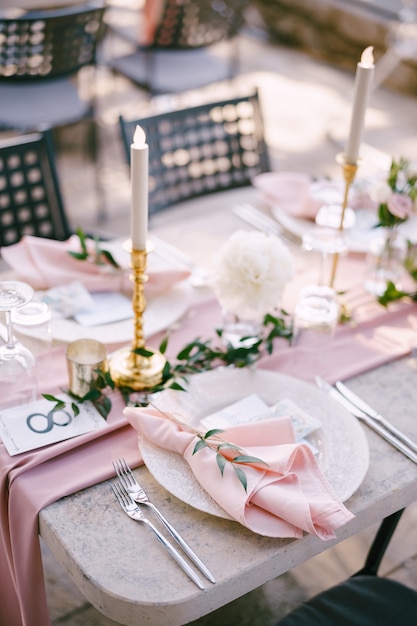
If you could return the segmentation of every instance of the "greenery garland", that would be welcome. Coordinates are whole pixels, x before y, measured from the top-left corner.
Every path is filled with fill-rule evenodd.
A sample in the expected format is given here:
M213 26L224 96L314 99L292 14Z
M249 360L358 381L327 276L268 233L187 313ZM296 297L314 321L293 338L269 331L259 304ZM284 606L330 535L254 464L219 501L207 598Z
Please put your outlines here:
M216 338L205 340L196 338L179 351L173 362L167 360L162 375L162 379L160 383L152 388L141 392L137 392L129 388L117 387L108 371L96 370L88 392L82 397L76 395L66 388L61 390L71 397L70 407L75 417L79 412L79 404L90 401L102 416L106 420L112 406L108 393L117 389L122 396L126 404L137 406L146 406L149 402L150 395L168 388L185 391L184 385L189 375L210 370L221 365L242 368L252 365L264 354L273 354L274 340L279 337L291 340L293 330L292 321L286 311L281 310L281 317L268 314L264 317L262 325L263 331L260 336L252 337L242 337L237 346L229 344L225 345L221 344L222 329L216 329ZM55 403L52 411L61 410L66 407L66 403L61 399L51 394L43 394L43 398ZM165 354L168 346L169 336L165 336L159 347L160 353ZM151 354L145 349L138 349L134 352L145 357Z

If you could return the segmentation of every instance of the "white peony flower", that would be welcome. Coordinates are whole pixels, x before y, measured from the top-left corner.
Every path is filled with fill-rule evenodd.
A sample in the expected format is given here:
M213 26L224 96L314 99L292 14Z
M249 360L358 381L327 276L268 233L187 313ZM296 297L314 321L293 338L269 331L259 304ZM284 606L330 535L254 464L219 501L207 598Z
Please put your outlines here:
M238 316L240 319L259 320L268 312L272 313L279 303L287 282L294 276L294 265L293 258L288 249L280 239L255 231L236 231L221 247L214 261L211 285L218 300L223 309Z

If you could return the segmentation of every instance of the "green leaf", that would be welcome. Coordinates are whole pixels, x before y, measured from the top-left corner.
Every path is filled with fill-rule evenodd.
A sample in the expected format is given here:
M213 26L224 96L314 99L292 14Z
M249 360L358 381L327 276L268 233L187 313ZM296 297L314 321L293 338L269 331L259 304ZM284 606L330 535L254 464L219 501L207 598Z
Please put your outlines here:
M260 464L267 465L262 459L252 456L248 455L240 455L233 458L233 463L251 464L254 463Z
M224 432L224 430L220 429L212 429L208 431L207 431L204 436L204 439L207 439L216 435Z
M149 350L145 348L135 348L133 351L133 353L148 358L152 356L154 354L153 351Z
M120 264L115 260L112 254L107 250L103 249L102 248L101 253L109 263L111 265L115 268L118 269L120 268Z
M161 354L165 354L168 345L169 337L167 334L162 340L159 346L159 350Z
M72 402L71 405L72 410L75 418L76 417L79 415L80 411L80 409L78 405L74 402Z
M233 466L233 468L237 477L241 483L246 493L247 489L247 480L246 475L240 468Z
M42 394L42 398L43 396L46 400L56 402L58 403L62 401L62 400L58 398L53 395L49 394Z
M88 258L88 254L86 253L87 252L83 253L72 251L68 251L68 254L74 258L78 260L85 260Z
M220 453L217 453L216 456L216 461L219 468L222 476L223 476L224 472L224 469L227 461L226 460Z
M205 447L208 447L208 444L203 439L199 439L199 440L196 444L193 451L193 455L201 449Z

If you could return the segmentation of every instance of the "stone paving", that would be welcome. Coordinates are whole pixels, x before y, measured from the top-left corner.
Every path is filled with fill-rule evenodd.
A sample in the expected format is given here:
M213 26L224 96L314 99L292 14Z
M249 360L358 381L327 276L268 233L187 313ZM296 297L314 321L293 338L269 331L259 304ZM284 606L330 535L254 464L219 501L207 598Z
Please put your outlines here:
M259 88L264 114L266 140L270 148L273 168L304 171L314 175L340 176L335 157L347 132L353 88L353 73L313 59L301 52L272 43L253 30L240 37L240 74L232 83L213 86L181 98L181 102L185 103L250 88L255 85ZM84 153L85 125L57 132L58 165L66 208L72 225L102 234L127 235L129 227L129 173L123 155L117 124L118 114L135 117L152 107L161 108L177 104L174 98L165 97L150 103L146 95L122 78L114 76L102 64L97 73L98 111L101 145L99 174L103 195L96 195L95 170ZM289 609L313 594L344 578L359 568L373 529L363 532L226 607L196 622L196 626L270 626ZM375 165L382 151L390 155L403 155L417 161L417 145L415 139L417 111L415 98L381 88L373 92L368 113L364 139L367 164ZM115 624L88 604L43 544L44 565L50 613L54 626L109 626ZM400 531L391 545L383 571L417 589L417 545L416 538L417 506L411 506L407 512ZM85 212L85 206L91 207L89 214Z

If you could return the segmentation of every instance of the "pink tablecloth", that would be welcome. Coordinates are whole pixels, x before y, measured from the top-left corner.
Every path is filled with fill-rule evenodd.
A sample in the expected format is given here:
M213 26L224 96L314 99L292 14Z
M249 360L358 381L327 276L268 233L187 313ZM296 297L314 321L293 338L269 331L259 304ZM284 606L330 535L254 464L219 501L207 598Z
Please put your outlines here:
M106 432L98 435L86 435L54 446L11 458L0 443L1 508L0 549L1 572L0 591L0 623L9 626L32 626L37 623L46 626L50 623L46 603L39 546L37 535L37 513L52 501L110 477L113 473L111 460L122 455L134 466L140 465L136 433L121 416L121 402L115 401ZM330 381L355 375L406 354L417 337L417 305L407 303L397 304L388 312L365 298L358 310L357 325L341 327L333 341L326 349L326 358L322 360L320 374ZM272 356L266 357L258 364L262 367L294 375L305 380L312 380L318 363L314 355L301 346L289 348L284 340L278 340ZM187 322L172 335L168 351L171 356L187 343L197 337L208 338L221 321L218 304L210 300L195 307L190 312ZM62 349L49 356L45 366L55 377L46 376L43 391L54 392L66 379L64 354ZM155 337L152 343L157 346L161 337Z

